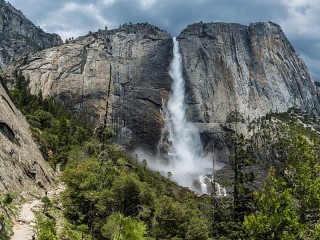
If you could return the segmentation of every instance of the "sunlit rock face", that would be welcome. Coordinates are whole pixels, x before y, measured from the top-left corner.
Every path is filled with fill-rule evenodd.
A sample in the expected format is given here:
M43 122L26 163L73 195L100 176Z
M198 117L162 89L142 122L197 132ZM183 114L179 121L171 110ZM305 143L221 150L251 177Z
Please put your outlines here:
M148 24L125 24L118 29L112 30L102 30L77 39L66 44L23 57L8 69L8 74L18 68L30 82L31 91L36 94L41 90L44 96L56 96L78 114L86 117L96 125L101 125L106 121L117 132L117 140L130 148L141 146L155 153L164 125L163 102L167 101L172 82L168 72L172 58L173 40L168 33ZM237 24L215 23L201 23L193 24L184 29L178 37L182 59L182 69L186 87L187 118L197 126L201 133L201 138L205 151L215 152L217 159L228 159L229 149L224 142L224 135L233 134L232 123L236 122L241 131L245 131L247 122L271 111L276 112L286 111L290 106L319 113L319 100L317 91L305 65L286 38L280 27L273 23L256 23L245 26Z
M198 123L205 147L209 150L213 148L218 158L226 159L229 151L223 140L223 136L232 132L230 127L224 123L235 123L239 126L243 126L242 132L246 130L246 123L269 112L285 112L291 107L299 108L319 114L319 96L307 68L294 49L279 26L270 22L264 23L255 23L245 26L238 24L214 23L200 23L190 25L182 31L178 38L180 45L183 62L184 75L186 83L186 99L188 106L188 118L193 122Z
M187 83L187 102L189 106L189 115L196 122L226 122L236 110L241 114L241 121L246 122L272 111L284 112L291 107L295 107L318 112L320 109L315 86L310 77L308 70L291 45L278 25L269 22L267 23L256 23L245 26L237 24L214 23L206 24L201 23L188 26L179 36L179 40L184 64L184 73Z
M54 175L43 158L41 153L32 138L30 133L29 126L21 112L14 106L0 82L0 192L27 191L37 190L38 189L43 188L52 183L54 179Z
M5 2L4 0L0 0L0 66L1 70L11 64L14 58L21 55L34 51L38 51L43 49L52 47L63 43L61 39L57 34L52 34L46 33L41 29L35 25L25 17L21 11L15 9L9 2Z
M107 126L112 126L117 134L116 139L128 147L140 146L152 150L156 149L161 133L163 123L162 108L162 99L166 99L171 85L171 80L168 73L172 51L172 38L168 33L148 24L126 24L118 29L99 31L77 39L69 43L26 56L20 59L11 70L18 68L30 82L31 92L36 93L42 91L43 96L56 96L76 113L85 117L98 126L103 124L106 117Z

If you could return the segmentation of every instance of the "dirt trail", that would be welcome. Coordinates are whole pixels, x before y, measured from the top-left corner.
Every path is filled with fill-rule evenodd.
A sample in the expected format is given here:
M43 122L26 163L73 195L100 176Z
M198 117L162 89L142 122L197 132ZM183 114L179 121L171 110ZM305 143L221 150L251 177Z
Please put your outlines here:
M35 200L24 203L21 207L18 218L16 222L13 227L13 233L14 233L11 238L11 240L27 240L31 239L35 235L35 231L34 227L36 226L36 218L33 211L42 207L42 204L40 200Z
M38 199L30 201L29 201L23 204L20 208L18 217L13 227L13 234L11 238L11 240L32 240L35 235L36 218L34 212L37 211L41 210L43 206L43 203ZM64 189L64 185L60 184L54 189L48 191L47 195L50 200L54 197L58 196Z

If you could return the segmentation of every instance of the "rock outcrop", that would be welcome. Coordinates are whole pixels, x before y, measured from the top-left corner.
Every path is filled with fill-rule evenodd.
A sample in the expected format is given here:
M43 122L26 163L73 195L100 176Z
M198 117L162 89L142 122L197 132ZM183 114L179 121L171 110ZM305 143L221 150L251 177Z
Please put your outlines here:
M247 129L246 124L252 120L263 116L270 112L284 112L292 107L299 108L307 112L320 113L319 95L306 66L295 51L278 25L270 22L256 23L245 26L238 24L214 23L199 23L190 25L182 31L178 38L183 61L185 82L186 81L188 112L189 119L197 124L201 132L203 142L207 151L214 151L217 158L223 161L228 161L229 149L224 140L224 136L230 134L235 127L238 132L246 133Z
M169 34L148 24L125 25L115 30L106 30L93 33L63 45L25 56L15 63L14 69L18 69L30 82L31 93L37 93L41 90L43 96L56 96L77 113L87 118L96 125L103 125L104 121L116 131L118 141L129 147L140 145L155 150L160 137L163 118L161 113L162 99L166 99L171 86L171 80L168 73L172 51L172 40Z
M0 0L0 64L0 68L3 69L7 66L12 63L13 59L17 56L22 55L28 53L32 51L38 51L43 49L48 48L62 44L61 38L56 34L52 34L46 33L39 27L37 27L25 17L21 11L15 9L9 2L5 2L4 0Z
M172 41L170 35L148 24L125 25L118 29L109 31L101 31L76 39L70 43L25 56L15 63L8 72L18 70L30 81L30 86L33 93L42 92L43 96L56 96L77 113L81 113L98 125L106 121L116 131L119 142L131 147L142 146L154 151L160 138L163 125L162 101L167 99L172 84L168 72L172 56ZM293 107L316 113L320 113L319 95L305 65L294 50L279 26L273 23L256 23L245 26L237 24L213 23L201 23L190 25L178 36L183 62L183 68L186 85L187 113L189 120L197 124L202 134L202 140L207 151L215 151L218 157L227 159L228 149L223 139L225 135L233 132L231 123L236 123L240 131L245 131L246 123L271 111L283 112Z
M285 112L291 107L301 108L307 111L320 112L320 106L315 85L312 81L306 66L296 53L279 26L270 22L266 23L256 23L245 26L237 24L213 23L206 24L200 23L188 26L179 36L180 46L184 64L184 74L188 90L187 101L189 105L189 116L195 122L218 122L222 123L235 121L246 122L270 112Z
M32 138L29 130L29 126L21 112L17 109L11 101L1 83L0 86L0 193L24 190L35 190L46 186L54 180L54 173L48 171L48 167L39 150Z

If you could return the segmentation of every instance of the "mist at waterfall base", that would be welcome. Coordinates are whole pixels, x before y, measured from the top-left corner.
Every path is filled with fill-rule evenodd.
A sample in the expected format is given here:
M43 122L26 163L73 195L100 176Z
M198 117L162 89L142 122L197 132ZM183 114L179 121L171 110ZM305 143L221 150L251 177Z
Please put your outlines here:
M207 188L212 178L213 158L213 154L205 155L204 153L198 130L193 124L187 121L186 113L185 94L185 82L182 73L182 61L179 49L179 42L173 37L174 48L173 46L173 59L171 63L169 73L172 80L172 91L170 96L168 102L163 104L163 115L165 120L165 124L159 144L158 153L157 157L148 155L142 150L137 149L134 153L138 155L138 160L146 159L148 168L155 171L159 171L162 175L166 176L170 175L171 179L181 186L187 187L193 190L201 191L203 193L207 193ZM215 164L215 170L219 169L223 167L222 163ZM165 152L161 151L163 145L167 146ZM168 155L163 158L164 154Z

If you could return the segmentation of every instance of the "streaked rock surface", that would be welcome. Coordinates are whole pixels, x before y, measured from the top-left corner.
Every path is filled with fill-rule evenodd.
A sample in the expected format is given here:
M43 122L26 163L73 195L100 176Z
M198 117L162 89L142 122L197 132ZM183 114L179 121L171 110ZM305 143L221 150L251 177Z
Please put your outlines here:
M30 191L45 187L54 180L54 172L49 168L37 146L31 136L28 123L22 114L11 101L1 83L0 86L0 192Z

